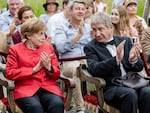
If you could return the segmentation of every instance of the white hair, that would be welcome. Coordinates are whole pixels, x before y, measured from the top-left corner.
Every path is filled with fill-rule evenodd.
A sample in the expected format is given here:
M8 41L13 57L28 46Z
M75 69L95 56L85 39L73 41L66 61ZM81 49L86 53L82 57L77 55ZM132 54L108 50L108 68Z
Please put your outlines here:
M25 0L20 0L21 3L25 2L23 1ZM9 4L9 1L11 0L7 0L7 4Z
M108 13L104 12L98 12L94 14L91 19L91 24L102 23L107 27L108 27L112 26L112 22L110 17Z

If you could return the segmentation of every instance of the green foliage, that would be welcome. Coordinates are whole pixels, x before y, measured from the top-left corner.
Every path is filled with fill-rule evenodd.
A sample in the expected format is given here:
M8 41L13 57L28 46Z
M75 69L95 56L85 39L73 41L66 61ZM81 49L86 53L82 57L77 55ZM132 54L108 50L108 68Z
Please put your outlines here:
M27 5L31 6L34 12L37 17L41 15L43 13L45 13L43 6L43 4L44 4L46 0L24 0L26 5ZM0 0L0 9L2 9L6 7L7 6L7 2L6 1L8 0ZM60 5L61 5L61 1L63 0L57 0Z
M42 7L43 3L47 0L24 0L26 5L28 5L32 7L34 12L35 13L37 17L41 14L44 13L44 8ZM142 16L144 4L145 2L145 0L139 0L138 6L138 10L137 14L140 16ZM108 4L108 13L110 13L112 6L112 1L114 0L103 0L104 2ZM0 0L0 9L5 8L7 6L6 1L8 0ZM62 1L63 0L57 0L60 5Z
M138 3L138 8L137 15L142 16L143 14L143 12L145 0L139 0Z
M6 3L7 0L0 0L0 9L5 8L7 6Z
M31 6L34 12L37 17L41 15L40 14L44 13L44 10L43 5L45 2L45 0L25 0L25 4Z
M144 4L145 2L145 0L138 0L138 8L137 15L142 16ZM103 2L107 3L108 7L108 13L110 13L112 9L112 4L113 0L103 0Z

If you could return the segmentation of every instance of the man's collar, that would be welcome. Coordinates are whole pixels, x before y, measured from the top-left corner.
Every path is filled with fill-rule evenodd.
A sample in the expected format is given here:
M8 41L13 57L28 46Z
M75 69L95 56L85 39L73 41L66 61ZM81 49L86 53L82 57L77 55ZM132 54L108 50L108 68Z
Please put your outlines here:
M106 43L111 41L115 39L112 37L110 39L106 41Z
M98 42L97 40L98 43L104 45L105 46L110 45L114 45L115 43L115 41L113 37L108 40L109 41L103 42Z

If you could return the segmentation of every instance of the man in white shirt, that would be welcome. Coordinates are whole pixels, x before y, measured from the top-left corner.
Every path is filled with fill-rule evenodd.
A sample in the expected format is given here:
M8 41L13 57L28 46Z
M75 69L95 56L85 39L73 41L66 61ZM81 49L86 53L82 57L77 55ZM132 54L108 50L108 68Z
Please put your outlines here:
M61 24L62 24L68 21L69 15L69 9L67 5L68 5L69 1L70 0L63 0L63 8L64 10L62 12L55 14L48 20L47 27L48 28L47 33L48 37L51 37L52 39L51 43L54 43L55 32L57 27Z

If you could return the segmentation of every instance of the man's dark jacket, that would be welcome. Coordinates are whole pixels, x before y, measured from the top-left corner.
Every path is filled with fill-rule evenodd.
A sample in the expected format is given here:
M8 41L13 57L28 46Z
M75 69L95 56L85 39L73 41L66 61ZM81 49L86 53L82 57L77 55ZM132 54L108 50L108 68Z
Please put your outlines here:
M86 45L84 49L87 57L88 69L89 73L90 73L95 77L101 77L105 79L107 84L108 85L112 85L111 81L113 77L117 77L122 75L121 74L120 66L117 65L116 61L116 57L112 57L112 56L106 47L106 45L97 41L98 40L94 39ZM140 71L143 69L143 63L139 56L137 63L133 64L132 65L129 61L129 53L132 47L132 44L130 38L124 37L113 37L115 42L116 47L117 46L124 40L126 40L125 45L124 56L122 62L124 68L126 72L133 71L139 72Z

